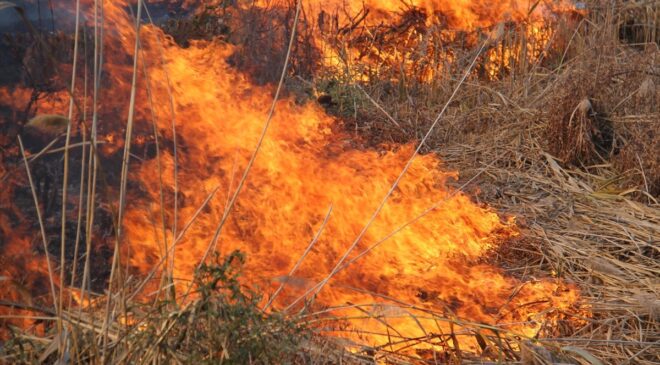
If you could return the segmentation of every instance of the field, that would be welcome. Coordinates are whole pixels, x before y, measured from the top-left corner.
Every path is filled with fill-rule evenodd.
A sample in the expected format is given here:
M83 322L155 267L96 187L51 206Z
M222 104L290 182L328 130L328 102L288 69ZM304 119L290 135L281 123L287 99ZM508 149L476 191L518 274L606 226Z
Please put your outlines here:
M657 364L660 357L660 125L660 4L653 1L305 1L131 1L71 0L58 2L0 2L0 146L0 363L444 364Z

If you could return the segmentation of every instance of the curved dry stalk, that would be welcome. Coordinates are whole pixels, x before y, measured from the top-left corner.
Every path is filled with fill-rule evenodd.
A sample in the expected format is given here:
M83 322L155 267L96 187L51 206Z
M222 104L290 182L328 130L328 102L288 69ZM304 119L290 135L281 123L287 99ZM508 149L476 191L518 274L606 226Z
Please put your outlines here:
M413 224L424 217L461 192L488 169L493 166L505 156L503 154L484 167L476 174L448 196L433 205L414 218L406 222L361 252L355 257L347 262L339 268L338 272L344 270L349 266L398 233L407 227Z
M163 252L166 256L168 251L167 226L165 208L165 201L162 162L160 147L160 141L158 128L156 122L156 117L154 109L153 97L152 93L151 80L149 76L147 64L147 59L144 55L144 49L139 49L143 59L142 67L146 83L147 96L150 108L152 126L155 143L157 167L159 183L159 208L162 227L163 243ZM172 284L169 265L166 264L165 268L167 284ZM172 295L172 300L175 300L175 295ZM146 4L144 9L147 9Z
M118 212L115 244L108 289L108 300L106 306L106 312L104 317L103 330L103 345L101 357L101 362L105 361L108 336L107 335L109 327L108 323L110 319L110 309L113 295L112 292L114 280L119 269L119 255L120 243L122 236L123 218L126 200L126 195L131 145L134 121L137 84L138 67L140 44L140 26L142 7L142 0L138 0L137 10L133 67L132 74L132 80L128 115L126 131L124 142L125 143L122 164L120 183L120 191Z
M172 90L171 82L167 68L165 64L164 50L159 33L159 35L156 39L156 43L158 47L160 63L166 80L165 85L168 97L168 105L170 110L173 150L173 180L174 184L173 189L173 210L172 237L177 238L178 222L179 197L178 166L178 156L176 122L176 114L174 106L174 100ZM172 272L174 265L174 253L173 250L167 266L170 271L168 274L170 276L169 280L171 284L173 283ZM154 24L146 3L143 3L144 10L151 24Z
M177 245L200 214L217 192L219 189L219 185L210 193L183 228L172 244L168 249L164 256L154 265L150 272L140 284L128 298L129 301L139 294L142 289L146 284L155 274L160 266L165 262L170 255L173 255L174 250L177 246Z
M429 207L417 216L406 222L361 252L353 258L342 265L337 272L339 272L345 269L388 240L407 227L413 224L424 217L456 195L461 192L488 169L493 166L505 156L501 154L501 156L492 161L490 164L484 167L476 174L448 196ZM320 285L316 284L284 309L288 311L306 297Z

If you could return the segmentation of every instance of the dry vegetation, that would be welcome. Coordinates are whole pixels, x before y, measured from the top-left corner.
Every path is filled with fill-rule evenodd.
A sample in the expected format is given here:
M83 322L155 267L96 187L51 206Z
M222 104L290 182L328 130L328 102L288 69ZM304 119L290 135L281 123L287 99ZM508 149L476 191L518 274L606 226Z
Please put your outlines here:
M660 355L660 203L660 90L660 9L653 1L586 2L590 13L582 20L552 25L559 29L552 48L537 63L513 62L494 79L476 73L461 85L459 79L479 47L455 50L456 62L429 81L419 81L428 70L416 63L406 79L388 77L400 73L400 66L384 64L368 73L390 76L357 83L359 65L344 65L343 71L318 69L318 60L304 42L314 27L302 29L292 55L293 75L287 81L288 92L303 100L313 94L363 145L378 146L420 140L458 84L460 90L423 148L426 153L438 153L447 168L459 171L462 178L455 184L504 215L515 215L523 237L508 243L488 258L520 278L556 276L577 284L590 311L577 326L551 329L549 338L523 338L499 329L475 324L466 326L482 347L482 354L461 353L455 334L418 339L392 339L409 343L428 342L444 348L444 352L419 354L422 360L388 352L387 346L370 348L322 337L310 323L318 320L314 315L286 316L262 313L258 307L260 296L240 286L236 275L242 256L234 255L198 273L200 298L180 307L169 301L145 304L126 301L123 318L131 318L130 324L105 319L105 301L101 296L88 313L56 312L30 304L0 303L15 306L47 322L59 318L66 323L66 344L61 347L56 329L39 337L17 328L11 330L12 338L0 344L0 360L7 363L74 362L143 363L372 363L376 360L395 364L420 363L621 364L656 364ZM222 12L206 13L192 20L173 22L165 26L181 44L191 37L220 37L237 44L261 42L272 44L286 43L291 32L281 26L292 22L293 11L272 12L265 21L256 14L244 15L251 25L276 26L269 38L257 40ZM279 79L268 64L250 63L251 54L237 54L233 61L263 83ZM498 42L520 45L521 53L526 47L517 27L505 30ZM363 29L357 26L341 34L341 41L359 43ZM283 61L286 52L271 46L274 59ZM424 313L444 321L453 321L434 313ZM428 49L400 50L404 55ZM117 292L131 293L134 288L123 288Z
M584 327L571 334L569 338L546 339L540 342L585 348L605 363L655 363L660 355L660 336L658 288L660 228L660 214L658 209L660 140L658 133L660 94L656 86L660 79L658 24L659 9L625 3L600 8L594 3L588 17L563 34L569 39L556 57L548 56L549 61L532 67L528 72L514 72L498 81L473 80L465 85L427 148L441 155L446 165L461 172L462 178L458 185L471 180L472 191L479 200L517 217L525 238L501 251L496 259L518 275L527 277L552 273L577 283L591 308L592 316ZM390 116L378 110L360 91L347 91L358 103L355 129L381 142L413 139L423 134L450 92L457 77L449 75L435 86L421 87L414 85L392 95L385 93L380 85L364 86L366 90ZM634 24L636 31L632 34L621 31L621 24ZM399 122L400 128L391 123L391 117Z

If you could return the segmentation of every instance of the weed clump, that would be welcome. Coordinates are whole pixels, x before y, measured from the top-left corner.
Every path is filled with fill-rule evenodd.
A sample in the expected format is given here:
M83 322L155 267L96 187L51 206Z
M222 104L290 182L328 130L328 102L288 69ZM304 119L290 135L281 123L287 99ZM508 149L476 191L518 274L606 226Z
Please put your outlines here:
M175 303L161 299L157 303L141 304L129 303L130 307L109 330L109 338L116 340L113 346L105 349L105 358L112 359L111 363L166 363L281 364L302 362L306 357L305 346L310 343L311 333L301 323L278 313L265 313L260 309L261 295L239 283L245 258L241 252L233 252L223 259L216 258L214 264L205 264L201 266L194 280L196 289L192 294L196 298L176 309ZM44 341L35 341L34 337L13 328L11 339L0 345L0 363L34 363L38 358L40 363L57 363L58 359L55 351L57 336L43 336ZM92 363L100 361L99 350L95 343L103 332L100 325L102 319L84 316L80 318L71 318L66 325L70 337L66 339L66 356ZM67 313L65 319L73 314ZM130 325L121 326L122 322Z
M587 163L596 163L608 159L613 150L613 131L611 123L607 119L607 115L592 97L596 89L603 86L601 80L592 80L588 75L581 72L568 72L566 77L556 83L553 92L542 109L548 113L547 136L547 144L551 152L565 162L574 164Z
M232 364L261 363L283 363L292 362L302 345L306 342L308 335L304 327L277 313L265 314L259 307L262 297L252 289L242 286L239 280L241 269L245 259L242 253L235 251L222 261L212 265L203 264L196 277L199 299L187 306L175 320L176 324L166 338L166 347L174 349L186 349L187 361L193 363L221 361ZM158 326L152 328L150 337L159 334Z

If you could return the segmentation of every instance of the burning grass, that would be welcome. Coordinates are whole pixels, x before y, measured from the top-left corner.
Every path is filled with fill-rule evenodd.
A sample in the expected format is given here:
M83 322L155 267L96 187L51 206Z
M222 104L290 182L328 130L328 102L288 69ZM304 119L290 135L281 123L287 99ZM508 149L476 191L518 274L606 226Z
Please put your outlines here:
M651 363L658 357L658 213L657 50L649 30L635 49L620 43L616 34L630 18L630 4L604 9L589 3L587 18L557 17L543 24L548 9L515 11L506 25L498 26L503 13L472 10L470 23L436 22L441 15L459 16L442 7L405 8L387 25L379 8L374 24L365 9L355 17L324 15L316 18L294 7L206 8L199 17L166 26L185 49L162 37L156 26L143 27L138 48L133 24L122 7L106 5L105 22L119 37L106 37L105 82L79 80L69 118L76 129L67 148L37 153L48 141L28 137L29 157L4 137L1 170L10 187L3 195L0 229L7 268L0 279L13 284L2 290L4 344L1 353L5 362L59 361L129 363L215 361L233 363L451 363L514 362L526 364L575 363ZM69 93L38 88L48 99L34 98L34 85L0 90L10 111L65 113ZM17 259L35 236L43 247L33 261ZM80 63L89 77L99 53L86 49ZM248 255L232 254L212 265L204 264L218 246L220 253L241 249ZM39 179L27 182L9 166L27 164ZM239 27L241 21L278 32L266 34ZM333 118L317 106L299 103L310 96L316 96ZM271 66L291 61L290 78ZM47 166L60 162L65 150L68 173ZM277 88L253 84L281 80ZM44 257L59 265L45 271ZM60 198L71 210L58 213ZM126 56L141 51L140 63ZM207 40L192 42L185 32ZM443 28L459 26L463 35ZM289 95L277 100L282 86Z

